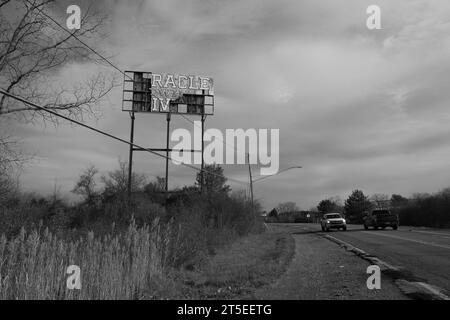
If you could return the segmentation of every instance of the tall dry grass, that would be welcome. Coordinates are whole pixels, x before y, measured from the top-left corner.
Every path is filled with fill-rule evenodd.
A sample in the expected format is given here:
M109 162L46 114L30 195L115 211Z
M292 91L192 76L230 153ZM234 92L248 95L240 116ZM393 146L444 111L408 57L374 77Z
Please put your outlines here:
M138 299L147 288L152 277L161 275L166 267L172 264L175 258L179 240L178 229L172 224L162 224L157 220L151 225L138 228L133 221L127 231L120 235L95 238L92 232L87 237L74 241L61 240L47 230L26 233L23 228L18 236L8 240L4 235L0 239L0 299ZM81 290L68 290L66 284L68 276L66 270L69 265L78 265L81 270Z

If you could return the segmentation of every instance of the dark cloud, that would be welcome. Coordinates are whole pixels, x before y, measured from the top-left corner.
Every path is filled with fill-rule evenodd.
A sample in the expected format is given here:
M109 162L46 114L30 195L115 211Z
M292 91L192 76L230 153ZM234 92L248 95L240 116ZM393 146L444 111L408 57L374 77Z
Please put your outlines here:
M105 31L109 36L91 40L92 44L101 47L122 69L200 74L214 77L216 86L216 115L207 120L207 126L215 128L280 128L280 167L302 164L304 168L262 181L254 187L256 193L268 208L281 201L295 200L305 209L324 197L339 195L344 199L352 189L360 188L369 193L400 193L405 195L419 191L433 192L448 185L448 161L450 146L447 142L449 117L448 108L449 94L448 80L450 44L450 4L445 0L426 0L377 1L382 10L382 31L366 30L366 8L373 2L349 0L337 1L295 0L233 1L95 1L95 8L108 15ZM39 162L30 166L23 175L24 183L28 189L51 191L57 176L68 193L81 169L92 163L106 171L115 167L118 158L127 159L127 147L76 128L64 127L53 129L10 124L31 151L39 153ZM117 88L102 107L104 117L94 125L125 138L129 135L129 116L120 110L121 88ZM137 142L152 147L162 146L164 141L164 117L144 115L137 120ZM140 153L136 158L136 168L153 176L163 174L163 160ZM173 186L192 183L195 173L176 166L171 166L171 182ZM70 78L81 80L91 66L80 64L62 71L54 81ZM242 166L225 166L225 173L231 177L246 180L246 168ZM182 119L175 119L172 128L183 127L192 129L192 125Z

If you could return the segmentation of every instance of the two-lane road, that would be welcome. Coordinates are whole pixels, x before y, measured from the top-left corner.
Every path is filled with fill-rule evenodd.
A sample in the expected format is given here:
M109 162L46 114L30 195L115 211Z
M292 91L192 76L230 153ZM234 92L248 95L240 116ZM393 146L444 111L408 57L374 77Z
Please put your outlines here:
M450 230L425 229L409 227L401 227L396 232L389 228L384 230L364 230L362 226L354 225L349 225L347 231L333 231L326 233L332 236L348 243L371 254L392 265L401 267L410 272L417 279L439 287L450 293ZM297 224L298 227L305 231L322 233L320 229L320 225L314 224Z

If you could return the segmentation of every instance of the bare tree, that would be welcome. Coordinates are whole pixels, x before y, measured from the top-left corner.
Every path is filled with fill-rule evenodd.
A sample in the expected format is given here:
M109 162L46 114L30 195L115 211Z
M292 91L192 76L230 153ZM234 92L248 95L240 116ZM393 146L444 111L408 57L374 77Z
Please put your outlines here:
M96 182L95 177L99 171L95 166L91 166L85 170L80 176L72 192L79 195L83 196L87 204L92 204L99 193L95 190L96 186Z
M126 195L127 191L128 183L128 163L119 160L119 168L113 171L109 172L101 177L101 180L105 187L104 192L104 196L108 197L113 196L121 196ZM133 171L131 179L131 188L132 192L142 191L146 184L147 180L146 175L134 172Z
M299 209L295 202L286 202L278 204L277 208L276 208L278 213L289 213L299 211Z
M85 41L99 36L104 19L89 6L83 6L81 21L81 29L70 33L63 29L45 15L52 17L57 10L56 0L1 0L0 5L0 88L5 91L67 116L82 120L85 115L98 116L96 106L110 91L115 85L115 78L106 74L99 73L93 77L85 79L84 83L71 84L67 87L52 80L58 80L57 74L66 66L71 63L96 63L100 62L93 52L76 40L74 36ZM18 167L27 159L19 150L17 142L11 137L0 133L0 173L3 189L14 182L13 175ZM14 115L25 122L48 121L57 124L58 118L50 114L8 97L0 94L0 121L8 121L8 115Z
M0 136L0 202L5 199L16 193L18 188L17 177L23 164L27 159L19 149L18 146L18 141L10 136L2 135L4 136Z
M11 136L4 135L0 135L0 172L10 172L15 169L19 169L27 159L18 147L19 141Z
M163 192L165 189L165 178L158 176L157 176L155 180L148 183L145 187L145 191L150 194L155 193Z
M7 174L4 172L0 172L0 204L5 200L9 198L14 194L17 192L18 185L17 182L11 174Z
M67 88L57 84L51 84L51 78L66 65L73 62L100 62L91 51L76 40L74 35L85 41L91 38L98 36L104 20L87 5L82 12L81 29L69 33L61 28L43 14L51 16L55 6L55 0L2 0L0 7L0 87L6 91L65 115L82 119L84 114L95 115L95 107L115 85L114 78L99 74L74 87ZM55 117L45 112L36 110L30 106L7 97L0 95L0 115L17 114L21 116L28 122L37 119L58 122Z
M374 204L377 208L385 208L390 206L390 200L388 195L384 194L375 194L371 196L370 199Z

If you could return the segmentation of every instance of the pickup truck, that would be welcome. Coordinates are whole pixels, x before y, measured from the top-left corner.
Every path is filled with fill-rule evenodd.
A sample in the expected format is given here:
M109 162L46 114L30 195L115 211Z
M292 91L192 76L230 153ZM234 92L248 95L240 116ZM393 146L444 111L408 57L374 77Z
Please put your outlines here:
M399 220L397 215L392 213L388 210L384 209L375 209L370 212L366 212L366 214L363 219L364 223L364 227L366 230L372 227L375 229L381 228L384 229L389 226L393 228L393 230L397 230L399 225Z
M347 230L346 220L343 218L341 214L337 213L328 213L323 216L321 220L321 225L322 231L330 231L330 229L341 229L345 231Z

